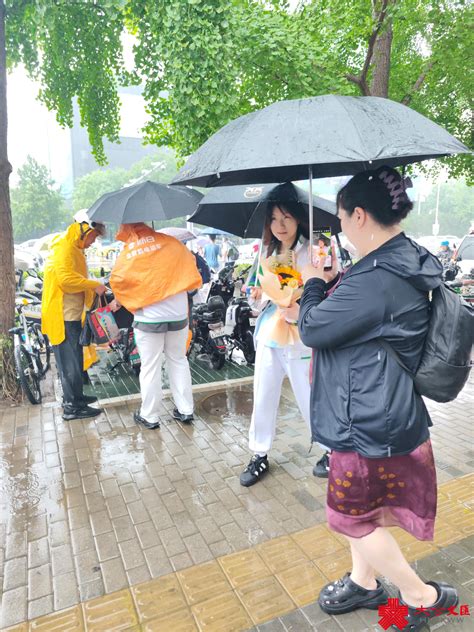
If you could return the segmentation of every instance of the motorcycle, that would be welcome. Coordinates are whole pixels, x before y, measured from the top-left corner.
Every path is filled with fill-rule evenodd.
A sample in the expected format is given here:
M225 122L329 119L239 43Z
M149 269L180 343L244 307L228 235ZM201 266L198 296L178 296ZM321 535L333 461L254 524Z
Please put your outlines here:
M253 310L245 297L239 297L232 300L226 311L225 331L230 353L228 357L232 358L232 353L236 348L241 350L247 363L254 364L255 360L254 332L256 321L258 316L258 312Z
M474 305L474 267L469 274L462 275L462 278L457 278L447 279L446 283L450 287L455 291L461 295L465 301L469 303L470 305Z
M255 361L254 330L258 312L252 309L246 297L242 295L241 289L243 285L249 268L242 270L238 277L234 278L235 262L228 262L219 273L217 280L212 283L209 293L209 297L217 296L221 297L226 307L225 322L225 338L229 353L229 358L232 358L233 351L237 349L241 350L247 363L252 365Z
M209 298L207 303L199 304L192 307L191 314L191 328L192 336L190 345L188 351L188 358L194 350L195 351L208 357L213 368L217 370L221 369L225 362L227 346L226 348L224 321L225 317L225 304L222 296L217 295Z
M450 282L454 281L456 277L460 271L460 267L455 261L451 260L442 261L443 267L443 271L442 276L444 281Z

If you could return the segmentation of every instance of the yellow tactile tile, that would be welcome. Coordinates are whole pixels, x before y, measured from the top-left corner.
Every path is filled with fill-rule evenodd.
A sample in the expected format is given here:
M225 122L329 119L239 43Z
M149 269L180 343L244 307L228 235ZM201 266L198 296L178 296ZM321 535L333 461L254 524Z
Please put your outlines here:
M474 474L470 474L459 478L455 479L443 484L440 488L440 491L447 496L452 497L462 502L466 499L472 499L474 492Z
M346 539L344 544L330 533L326 525L318 525L291 535L292 538L308 557L309 559L313 560L324 555L341 550L344 546L349 546Z
M218 558L219 563L223 569L232 586L237 587L250 582L270 575L271 571L266 565L263 560L256 551L250 549Z
M49 615L40 617L31 621L30 624L30 631L56 632L81 632L85 630L82 612L80 605L78 605Z
M417 541L415 537L406 531L398 527L391 527L387 530L389 530L397 542L400 547L410 544Z
M166 614L154 619L141 624L140 632L198 632L199 629L192 614L188 608L186 608Z
M328 580L312 562L304 562L277 574L276 577L283 586L297 606L301 607L313 602L318 598L321 588L328 583Z
M252 626L252 622L244 608L234 592L227 592L213 598L192 606L192 612L197 622L200 632L234 632L242 630L246 630Z
M287 613L295 609L295 604L274 576L270 576L241 586L236 590L236 592L256 625L275 618Z
M109 632L121 630L131 630L138 627L138 619L135 610L131 594L129 590L122 590L83 603L83 614L87 632Z
M35 630L58 632L78 631L99 632L118 630L157 632L236 631L251 627L250 614L255 623L261 623L314 600L322 585L341 576L351 568L351 559L347 540L340 534L331 532L326 525L320 525L267 542L254 549L250 549L222 557L214 561L93 600L66 610L6 628L2 632L29 632ZM389 528L410 562L427 556L439 549L474 533L474 474L440 485L438 492L438 512L434 543L417 541L413 536L398 528ZM217 592L221 594L211 599L205 597Z
M176 610L186 608L187 604L178 580L175 574L171 574L163 577L140 584L131 588L131 592L133 597L140 622L143 622L157 618Z
M332 581L341 577L352 568L352 560L350 552L348 549L342 549L335 554L334 553L314 559L314 562L321 572L331 581Z
M256 550L273 573L277 573L291 567L309 560L308 558L296 544L292 538L288 536L283 536L268 541L257 546Z
M444 547L458 541L464 537L460 530L455 528L450 524L442 520L436 520L435 526L434 539L434 545L437 547Z
M409 544L402 546L401 547L402 552L409 562L412 562L437 552L437 548L430 542L426 541L420 541L416 540Z
M231 591L232 588L219 564L215 561L210 562L186 569L177 573L178 578L186 598L190 605L194 605L209 598L210 595L219 594Z

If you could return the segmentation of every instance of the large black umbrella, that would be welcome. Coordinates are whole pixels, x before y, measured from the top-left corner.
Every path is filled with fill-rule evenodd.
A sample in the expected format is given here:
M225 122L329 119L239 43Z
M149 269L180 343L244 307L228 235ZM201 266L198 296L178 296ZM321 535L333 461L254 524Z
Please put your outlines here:
M385 165L394 167L451 154L469 153L469 149L442 128L417 112L399 103L384 98L326 95L312 98L277 102L261 110L242 116L223 127L206 141L187 161L172 183L191 184L206 187L298 180L354 174L364 169Z
M290 183L278 184L273 183L250 186L239 186L217 187L212 189L201 199L197 211L190 217L189 221L227 231L241 237L250 237L261 238L265 215L268 205L275 201L281 203L296 201L308 205L309 196L307 191ZM319 227L330 227L332 234L340 233L340 222L336 215L336 203L313 195L313 212L314 224Z
M165 220L192 214L196 209L198 203L203 196L197 191L184 186L171 186L149 181L121 189L104 195L95 202L88 211L89 220L100 222L127 223L144 222L156 220Z

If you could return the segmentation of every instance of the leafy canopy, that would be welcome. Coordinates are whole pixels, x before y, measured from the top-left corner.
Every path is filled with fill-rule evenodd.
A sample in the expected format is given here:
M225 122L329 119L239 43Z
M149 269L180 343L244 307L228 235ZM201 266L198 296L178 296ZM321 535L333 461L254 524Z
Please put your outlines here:
M73 207L75 211L89 207L103 195L139 181L149 180L158 182L167 183L173 178L177 171L176 161L174 152L167 148L158 148L156 152L145 157L130 167L128 171L121 168L96 170L79 178L75 184L73 195Z
M466 186L465 182L461 179L456 181L451 181L441 184L440 188L438 221L440 226L439 235L455 235L462 237L469 232L473 218L474 198L474 188ZM426 199L419 205L415 201L414 208L403 223L404 230L409 234L415 236L430 235L435 221L435 213L437 197L437 187L433 187Z
M393 35L389 56L390 78L387 97L404 102L441 125L465 143L472 145L473 127L471 90L473 69L468 60L473 41L473 4L468 0L302 0L294 11L284 0L18 0L7 0L7 34L10 65L23 60L30 73L41 81L43 87L40 97L55 112L61 125L72 124L72 99L78 99L82 123L88 128L91 144L99 164L105 161L102 139L117 140L119 127L118 83L142 83L149 119L144 132L151 143L173 147L181 158L197 148L215 131L234 118L278 100L308 97L332 92L351 95L369 94L380 62L372 45L388 34ZM120 37L125 28L135 36L135 73L125 72ZM463 157L448 160L453 175L464 173L472 178L472 157Z
M54 188L54 183L50 178L47 168L39 163L29 155L25 164L18 170L19 180L18 186L11 191L11 201L14 237L15 241L19 242L32 238L36 238L63 229L69 218L69 213L65 207L63 199L59 191Z

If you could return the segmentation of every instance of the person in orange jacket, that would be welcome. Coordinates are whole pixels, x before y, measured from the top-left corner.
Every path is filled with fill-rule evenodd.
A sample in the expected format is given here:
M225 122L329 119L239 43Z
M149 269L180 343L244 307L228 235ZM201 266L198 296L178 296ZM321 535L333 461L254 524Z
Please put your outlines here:
M166 360L171 390L176 408L172 411L175 419L187 424L193 422L193 401L191 375L186 350L188 335L188 292L200 287L202 283L194 255L179 241L173 237L156 231L143 223L122 224L115 238L125 243L111 274L110 284L116 298L112 310L122 305L134 314L133 324L135 339L141 359L140 386L142 401L140 409L135 412L134 421L149 429L160 428L160 410L162 398L161 371L163 356Z
M45 266L42 305L42 332L48 336L53 348L63 392L63 419L68 420L90 418L98 415L103 411L90 406L97 398L83 394L84 351L79 341L82 328L82 320L84 309L91 306L95 294L101 295L107 290L99 281L88 278L87 265L84 250L92 245L98 236L104 233L104 225L86 221L76 221L60 236L53 242L50 255Z

